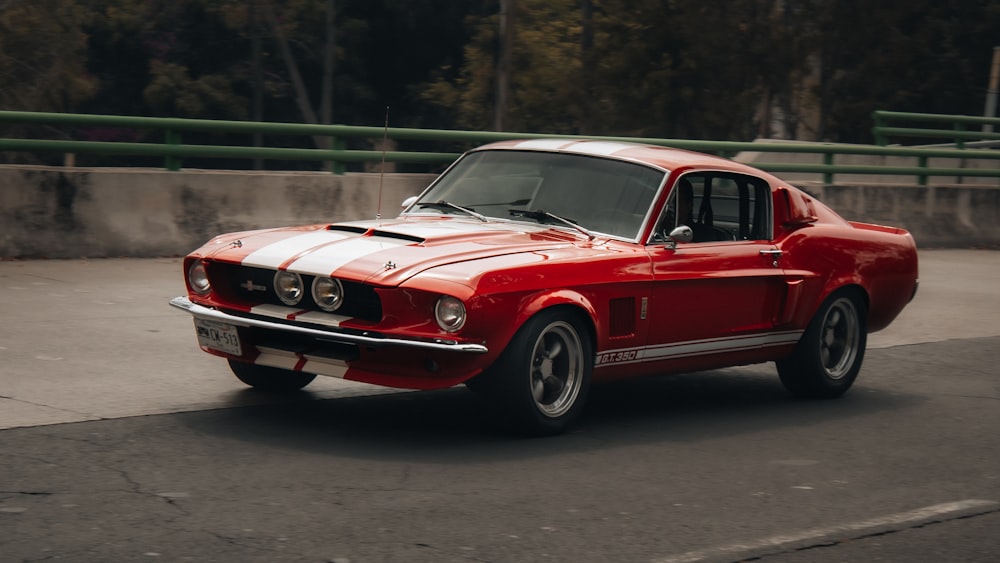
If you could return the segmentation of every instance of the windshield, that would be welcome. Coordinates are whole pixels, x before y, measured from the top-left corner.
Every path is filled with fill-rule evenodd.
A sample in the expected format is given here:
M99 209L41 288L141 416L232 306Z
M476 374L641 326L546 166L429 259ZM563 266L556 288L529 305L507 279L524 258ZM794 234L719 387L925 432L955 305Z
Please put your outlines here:
M636 238L665 175L663 171L630 162L574 154L504 150L488 150L468 154L440 178L436 184L408 209L408 213L438 213L480 216L497 219L526 221L567 226L560 219L569 221L585 230L630 239Z

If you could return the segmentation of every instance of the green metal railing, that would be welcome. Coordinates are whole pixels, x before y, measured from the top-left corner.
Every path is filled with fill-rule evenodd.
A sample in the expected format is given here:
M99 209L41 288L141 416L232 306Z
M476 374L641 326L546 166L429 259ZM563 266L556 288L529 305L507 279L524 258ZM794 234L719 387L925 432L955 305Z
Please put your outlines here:
M888 146L890 137L901 137L944 140L960 149L965 148L967 141L1000 141L1000 133L993 132L993 126L1000 126L1000 118L975 116L915 113L884 111L876 111L872 113L875 126L871 129L877 146ZM946 129L939 128L890 126L890 122L898 122L932 124L945 124L950 127ZM979 131L969 130L969 125L979 127Z
M184 158L210 158L303 160L330 163L333 173L344 173L346 163L371 162L446 164L459 156L457 152L350 150L346 148L348 139L380 139L384 136L397 141L424 141L461 144L467 148L484 143L509 139L555 138L578 139L583 137L568 135L549 135L525 133L468 131L207 120L5 111L0 111L0 122L47 126L51 128L110 127L134 130L150 130L162 133L163 143L88 141L65 139L0 138L0 151L23 151L80 154L142 156L163 158L166 170L180 170ZM893 147L849 144L773 142L734 142L622 137L588 136L587 139L638 142L731 156L743 151L794 154L822 154L822 163L754 163L757 168L772 172L820 174L826 184L832 183L836 174L915 176L920 185L925 185L928 177L981 177L1000 178L1000 165L987 168L929 167L929 158L952 158L960 161L1000 159L1000 151L941 148ZM189 144L183 144L183 134L192 132L279 135L296 135L330 138L330 149ZM916 166L894 166L837 164L837 159L846 155L914 158ZM891 112L876 112L883 118ZM993 138L980 133L975 138Z

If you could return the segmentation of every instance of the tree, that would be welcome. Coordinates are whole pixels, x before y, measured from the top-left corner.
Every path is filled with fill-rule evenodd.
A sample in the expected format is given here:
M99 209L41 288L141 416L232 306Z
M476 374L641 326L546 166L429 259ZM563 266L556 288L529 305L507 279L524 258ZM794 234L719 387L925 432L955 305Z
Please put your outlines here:
M70 112L75 111L82 102L92 97L97 87L97 80L86 72L86 63L88 58L87 37L83 30L88 18L87 10L73 0L0 0L0 107L10 110Z
M97 113L203 118L241 119L247 117L249 104L246 94L236 86L244 80L246 68L232 63L244 51L242 42L228 31L219 13L212 9L210 0L88 0L84 3L93 15L83 28L89 38L89 71L102 80L99 95L87 106L87 110Z
M998 0L841 0L730 0L721 3L698 0L519 0L511 70L510 128L525 131L692 138L747 140L760 136L859 142L870 141L871 112L876 109L948 113L977 113L980 107L1000 9ZM441 71L427 86L424 100L451 109L460 127L488 128L498 47L496 4L491 9L470 15L466 25L471 34L462 62Z
M1000 3L995 0L886 0L876 3L859 0L819 3L818 17L829 31L818 41L822 70L818 96L822 110L823 138L848 142L866 142L870 140L871 112L876 109L951 114L976 114L981 111L992 47L996 41L996 23L1000 18Z
M580 104L566 105L573 92L580 69L580 21L573 19L577 0L518 0L516 11L507 15L506 25L513 27L514 45L509 46L511 71L506 104L506 129L560 132L575 128L580 112L574 108ZM464 59L459 67L449 66L438 69L437 79L429 82L423 90L423 99L429 103L454 109L457 126L486 130L493 124L497 74L497 59L500 42L500 18L498 13L471 14L465 22L473 34L464 52Z
M762 136L856 142L870 141L871 113L874 109L975 114L981 111L1000 7L1000 0L726 0L470 0L459 2L423 0L0 0L0 105L7 109L369 125L382 123L388 106L392 126L490 129L502 103L505 129L529 132L741 140ZM498 100L498 58L503 45L509 54L507 101ZM506 15L510 37L500 38L500 5L517 6ZM123 139L123 132L87 130L84 138ZM310 144L309 138L278 139L291 147ZM206 139L202 133L184 140Z

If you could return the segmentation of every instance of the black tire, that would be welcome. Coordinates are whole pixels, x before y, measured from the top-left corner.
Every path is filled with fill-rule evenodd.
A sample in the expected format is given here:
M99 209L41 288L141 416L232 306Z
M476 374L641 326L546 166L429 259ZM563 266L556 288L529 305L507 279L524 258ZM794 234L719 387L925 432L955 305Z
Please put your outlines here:
M783 384L793 395L804 398L826 399L840 397L852 386L859 373L865 354L867 339L866 310L864 302L857 291L846 290L834 293L825 301L809 324L792 355L788 358L777 362L778 373Z
M230 359L229 364L231 370L240 381L258 390L270 392L292 392L301 389L313 381L317 375L278 368L263 366L237 361Z
M593 361L593 347L586 325L570 310L550 309L540 313L528 321L517 333L482 383L483 389L495 410L495 414L511 429L521 434L536 436L555 435L563 432L579 418L589 390Z

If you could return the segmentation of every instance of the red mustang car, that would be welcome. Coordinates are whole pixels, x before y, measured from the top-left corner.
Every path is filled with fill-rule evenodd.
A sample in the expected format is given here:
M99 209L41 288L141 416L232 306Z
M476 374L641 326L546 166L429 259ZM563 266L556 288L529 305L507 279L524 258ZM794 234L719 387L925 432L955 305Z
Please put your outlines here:
M193 315L200 348L227 359L237 378L254 387L275 392L300 389L320 374L398 388L433 389L463 384L485 395L498 414L520 431L536 434L560 433L579 416L593 380L677 373L775 360L781 382L797 397L837 398L851 387L862 365L868 333L884 329L914 296L918 284L917 252L911 235L902 229L847 221L809 195L762 171L721 158L669 148L613 142L546 139L495 143L467 152L395 218L222 234L184 258L188 295L170 302Z

